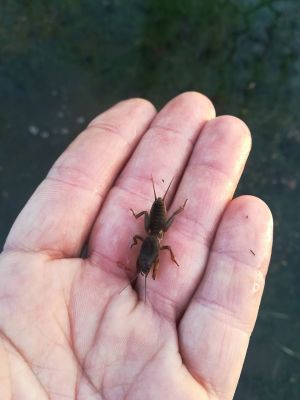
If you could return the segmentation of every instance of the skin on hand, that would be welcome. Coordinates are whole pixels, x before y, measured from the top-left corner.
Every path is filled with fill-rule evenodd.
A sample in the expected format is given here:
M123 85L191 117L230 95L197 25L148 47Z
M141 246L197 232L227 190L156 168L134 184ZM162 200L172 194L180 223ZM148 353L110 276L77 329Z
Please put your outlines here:
M215 117L213 105L204 95L189 91L174 98L158 113L147 100L133 99L121 102L95 118L59 158L19 215L9 234L0 258L0 375L1 399L56 399L151 400L155 399L228 400L233 398L257 314L269 262L272 243L272 217L267 205L257 198L248 195L232 199L251 147L251 136L243 121L230 116ZM164 194L167 184L174 177L167 201L170 215L188 198L184 212L180 213L164 237L162 245L171 245L180 267L175 266L166 251L160 253L160 266L155 280L147 279L147 304L144 303L144 280L139 278L135 290L130 286L121 291L135 274L135 262L140 247L129 248L134 234L145 236L142 219L136 221L129 209L149 210L153 201L151 174L154 178L158 195ZM80 258L81 250L88 241L88 258Z

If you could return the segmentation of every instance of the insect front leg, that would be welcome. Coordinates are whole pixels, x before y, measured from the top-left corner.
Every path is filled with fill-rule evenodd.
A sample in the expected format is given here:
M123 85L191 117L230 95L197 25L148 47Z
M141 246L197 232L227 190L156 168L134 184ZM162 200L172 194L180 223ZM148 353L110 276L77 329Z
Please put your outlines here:
M144 241L143 237L142 237L139 235L135 235L133 238L133 242L130 247L131 248L135 245L137 244L137 240L141 240L142 242Z
M172 260L178 267L179 265L176 259L175 258L174 254L170 246L166 245L161 247L160 246L160 250L168 250L170 254Z
M167 231L170 227L174 220L176 216L177 215L184 210L185 206L187 202L187 199L186 199L183 205L178 208L171 216L166 222L164 232L168 232Z
M148 212L146 211L141 211L140 213L136 214L135 213L133 210L134 209L130 209L136 219L137 219L143 215L144 215L144 226L146 231L150 230L149 229L150 221L150 217Z

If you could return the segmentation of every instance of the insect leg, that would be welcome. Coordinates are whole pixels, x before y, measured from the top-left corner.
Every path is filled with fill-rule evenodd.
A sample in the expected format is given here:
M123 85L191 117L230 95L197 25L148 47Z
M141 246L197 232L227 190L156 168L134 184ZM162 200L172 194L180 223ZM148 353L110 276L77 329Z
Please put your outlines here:
M149 213L146 211L141 211L141 212L137 214L132 210L134 209L130 209L130 210L136 219L137 219L143 215Z
M159 258L157 258L154 264L153 270L152 272L152 276L153 280L155 280L157 271L159 266Z
M179 266L178 262L176 260L173 252L170 246L166 245L161 247L160 246L160 250L168 250L170 253L171 258L174 263L178 266Z
M167 231L170 227L174 220L176 215L177 215L184 210L184 208L187 202L187 199L186 199L183 205L178 208L171 216L166 222L164 232L168 232Z
M141 240L143 243L144 239L139 235L135 235L133 238L133 242L130 247L131 248L135 245L137 244L137 239Z
M146 211L141 211L140 213L136 214L135 213L133 210L134 209L130 209L136 219L137 219L143 215L144 215L144 226L146 231L148 231L149 227L150 221L149 213Z

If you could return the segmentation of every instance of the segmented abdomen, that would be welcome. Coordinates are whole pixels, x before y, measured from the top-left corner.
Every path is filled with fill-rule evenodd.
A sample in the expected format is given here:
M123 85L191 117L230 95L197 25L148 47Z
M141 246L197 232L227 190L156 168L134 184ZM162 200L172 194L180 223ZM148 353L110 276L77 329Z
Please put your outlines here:
M157 235L160 231L164 230L166 218L166 209L164 203L162 199L158 199L156 200L155 200L151 208L150 213L150 233L154 235Z

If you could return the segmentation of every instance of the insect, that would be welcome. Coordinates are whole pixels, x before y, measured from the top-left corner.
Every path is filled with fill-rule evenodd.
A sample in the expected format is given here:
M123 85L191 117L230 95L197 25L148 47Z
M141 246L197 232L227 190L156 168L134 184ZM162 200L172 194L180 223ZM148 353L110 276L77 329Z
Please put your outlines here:
M160 243L163 238L164 233L168 231L174 220L177 215L184 210L187 200L168 218L165 202L166 196L173 181L172 179L163 197L157 197L153 180L152 177L152 183L155 199L152 205L150 212L146 211L142 211L137 214L131 209L131 211L136 219L137 219L144 215L144 226L147 234L146 239L139 235L135 235L133 238L133 243L131 244L131 248L138 243L139 239L142 243L136 265L137 273L133 280L140 274L145 277L145 303L146 301L146 279L152 267L152 278L155 280L159 264L159 250L168 250L172 260L178 267L179 265L170 246L166 245L160 247Z

